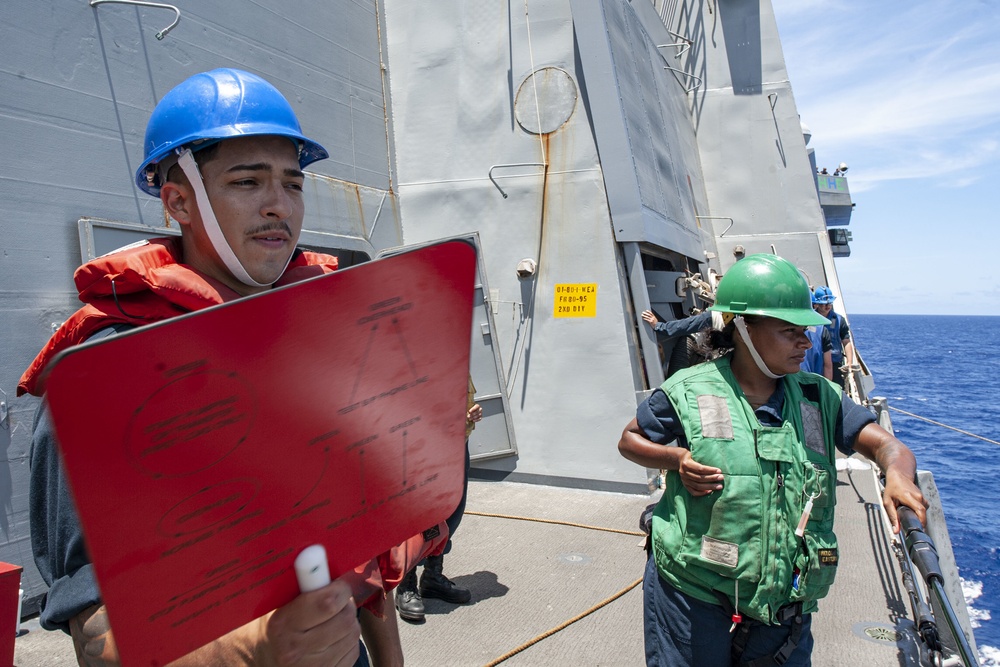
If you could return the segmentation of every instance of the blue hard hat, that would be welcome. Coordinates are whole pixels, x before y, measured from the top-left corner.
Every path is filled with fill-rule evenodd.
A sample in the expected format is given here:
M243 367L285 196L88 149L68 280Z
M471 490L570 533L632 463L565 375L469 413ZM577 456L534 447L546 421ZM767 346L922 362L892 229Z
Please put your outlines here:
M812 304L832 304L836 298L828 286L818 286L814 291L812 297Z
M159 196L161 177L155 166L161 161L174 154L176 149L192 143L192 150L206 147L220 140L242 136L265 135L286 136L299 145L299 166L304 168L313 162L329 157L328 152L320 145L304 136L294 112L287 100L275 87L259 76L238 69L216 69L189 77L166 94L154 109L147 125L144 144L144 159L136 173L136 185L150 195Z

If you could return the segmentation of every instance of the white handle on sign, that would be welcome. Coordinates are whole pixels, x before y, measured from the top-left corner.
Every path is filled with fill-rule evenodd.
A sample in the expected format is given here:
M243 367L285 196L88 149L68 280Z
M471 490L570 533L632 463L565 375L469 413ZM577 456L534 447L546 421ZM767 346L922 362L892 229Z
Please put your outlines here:
M294 562L294 567L301 592L305 593L317 590L331 583L325 548L318 544L306 548L297 556Z

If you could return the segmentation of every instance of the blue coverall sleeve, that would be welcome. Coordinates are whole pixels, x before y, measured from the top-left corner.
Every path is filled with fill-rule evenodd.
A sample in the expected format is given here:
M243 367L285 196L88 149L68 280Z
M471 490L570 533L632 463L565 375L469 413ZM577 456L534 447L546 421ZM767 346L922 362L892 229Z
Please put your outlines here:
M69 633L69 620L92 605L100 603L101 599L92 565L84 543L82 530L66 478L63 472L53 425L47 403L43 401L36 414L30 460L30 487L29 494L31 541L35 564L49 589L40 611L40 624L47 630L61 629Z
M651 441L658 444L666 444L676 439L681 446L687 446L682 426L673 407L665 393L660 389L656 389L649 397L638 406L636 418L637 423Z
M712 321L712 312L707 310L699 314L678 320L664 321L659 322L653 327L660 339L670 339L681 336L694 334L704 329L711 327Z
M853 444L860 433L868 424L876 422L876 417L870 410L853 401L847 394L843 394L841 408L842 419L837 422L841 428L835 444L842 453L849 455L854 453Z

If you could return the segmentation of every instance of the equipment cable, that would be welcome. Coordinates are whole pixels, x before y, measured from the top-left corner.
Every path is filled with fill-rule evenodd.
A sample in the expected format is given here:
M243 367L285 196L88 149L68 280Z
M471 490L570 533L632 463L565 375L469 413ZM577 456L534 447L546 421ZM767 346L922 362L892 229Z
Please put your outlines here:
M512 515L466 511L464 515L470 515L486 517L528 521L583 528L593 530L645 537L645 533L636 531L631 531L622 529L608 528L558 520L527 517L523 517Z
M610 603L632 590L642 583L643 578L641 577L629 585L613 595L582 613L543 633L538 636L489 663L484 667L494 667L535 644L558 632Z
M889 409L917 419L979 439L993 444L1000 445L1000 441L993 440L980 435L951 426L898 408L888 404Z
M494 667L500 664L537 643L551 636L600 609L621 597L641 584L644 578L640 578L587 610L539 635L490 662L484 667ZM527 521L560 525L621 534L645 537L645 532L632 531L595 526L565 521L482 512L466 511L466 515Z

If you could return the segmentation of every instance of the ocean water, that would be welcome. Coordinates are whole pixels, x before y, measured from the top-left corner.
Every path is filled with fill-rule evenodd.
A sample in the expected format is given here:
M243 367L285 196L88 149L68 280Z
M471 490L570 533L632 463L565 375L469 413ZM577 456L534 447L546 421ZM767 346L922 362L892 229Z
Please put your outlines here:
M1000 442L1000 317L867 315L855 314L849 319L856 345L876 380L874 395L887 397L890 406ZM896 412L890 411L896 435L915 452L919 468L932 471L939 490L983 665L1000 665L1000 446Z

